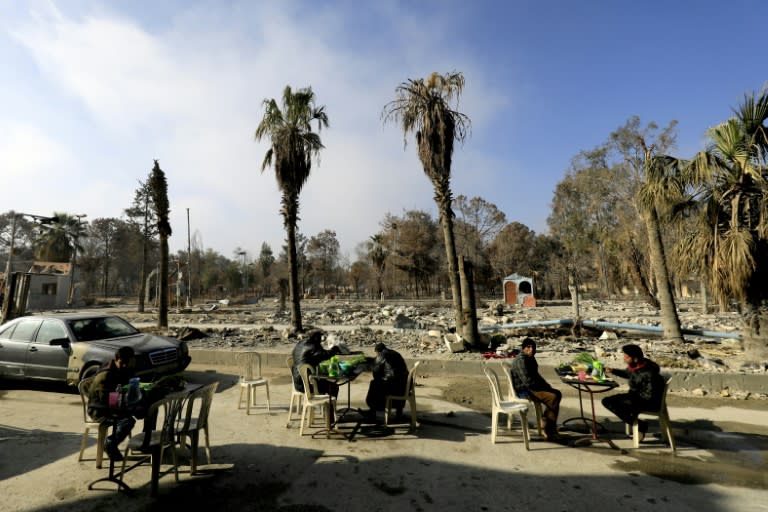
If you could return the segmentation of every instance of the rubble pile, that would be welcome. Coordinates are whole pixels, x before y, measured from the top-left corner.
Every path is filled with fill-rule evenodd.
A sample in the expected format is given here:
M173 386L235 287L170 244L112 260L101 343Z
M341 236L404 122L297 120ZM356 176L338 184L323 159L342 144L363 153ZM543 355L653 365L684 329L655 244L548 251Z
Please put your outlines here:
M740 340L713 336L687 336L684 344L670 344L659 334L618 329L605 331L584 328L577 332L570 326L529 326L519 328L514 325L573 318L571 307L567 302L550 303L532 309L495 303L483 305L477 312L482 339L479 345L453 353L443 338L454 330L455 320L450 303L433 301L404 301L402 305L369 301L303 300L302 305L302 322L305 329L322 328L332 332L352 350L371 351L373 344L380 341L412 358L427 357L435 359L475 360L488 356L487 352L503 355L519 347L523 338L532 337L538 341L538 357L543 364L568 363L578 352L591 352L609 365L622 366L621 345L634 342L663 367L702 371L767 373L766 362L744 366ZM277 310L276 303L262 302L257 304L204 306L171 312L169 318L172 325L194 326L204 335L187 340L191 348L228 349L258 348L289 352L296 342L296 336L290 328L290 312ZM580 305L580 320L597 320L619 324L660 325L660 315L644 302L585 300ZM737 312L701 314L697 303L684 303L678 306L682 328L719 333L738 333L741 329ZM151 322L152 313L122 315L134 322Z

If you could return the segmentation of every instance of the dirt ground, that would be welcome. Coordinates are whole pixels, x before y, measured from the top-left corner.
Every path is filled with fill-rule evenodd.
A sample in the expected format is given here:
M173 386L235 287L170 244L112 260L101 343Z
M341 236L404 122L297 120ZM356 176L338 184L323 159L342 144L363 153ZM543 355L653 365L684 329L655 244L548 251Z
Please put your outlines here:
M249 416L235 407L239 392L236 368L192 366L187 373L190 382L220 382L213 406L211 428L213 464L201 466L201 475L189 475L188 453L181 454L180 482L176 483L171 472L161 478L159 497L149 497L147 466L140 467L124 476L133 493L115 492L113 484L88 491L88 483L106 475L107 469L95 469L92 436L82 462L76 462L82 433L80 398L69 388L4 382L0 390L0 493L3 511L115 511L221 508L229 510L323 511L348 510L471 510L594 511L595 504L628 510L679 511L760 511L768 499L766 469L768 411L757 402L704 398L669 402L679 449L675 455L654 435L637 450L622 433L621 425L603 409L597 414L620 450L613 450L603 443L577 448L534 440L526 452L518 433L502 429L496 444L490 444L487 382L475 376L455 378L423 375L417 379L419 429L410 433L406 424L389 429L365 424L353 443L335 433L331 438L298 434L298 421L286 422L290 380L286 370L270 369L271 412L264 409L264 394L257 397L259 407ZM352 406L363 404L368 378L365 374L350 386ZM561 418L577 415L579 403L574 391L565 390ZM577 431L564 434L576 440ZM308 431L318 432L320 424Z
M316 435L319 424L300 437L297 419L287 420L291 381L284 368L268 368L264 374L270 379L271 411L264 408L264 394L257 397L259 406L250 416L235 407L239 393L236 368L193 364L186 373L189 382L220 382L212 410L210 439L213 460L196 475L190 475L188 451L181 452L179 483L170 472L161 478L159 496L149 497L149 469L144 465L123 476L132 493L116 492L113 483L89 490L89 483L107 474L107 464L100 470L95 467L94 435L90 437L82 462L77 461L82 435L82 408L76 391L60 386L0 381L0 511L151 511L206 508L289 512L354 510L377 511L508 511L594 511L595 507L655 512L702 511L765 511L768 495L768 401L672 394L667 397L678 449L674 455L660 437L658 425L653 422L648 440L635 450L623 432L623 425L597 402L596 416L619 449L614 451L605 442L579 447L544 442L534 434L529 452L525 450L516 423L511 431L501 428L496 445L490 442L490 397L487 381L481 376L418 375L417 383L419 429L411 433L405 423L388 429L378 425L364 425L352 443L337 433L328 438ZM246 324L225 336L206 340L210 348L288 351L295 341L285 338L279 327L252 335L247 326L264 318L244 307L222 317L221 322ZM452 355L424 346L421 336L394 342L418 351L419 358L466 358L472 355ZM565 386L560 420L579 415L578 392ZM364 374L349 387L352 407L363 405L369 377ZM170 316L184 325L201 319L178 314ZM133 322L153 321L152 313L128 316ZM583 432L563 431L566 441L576 441ZM329 308L318 303L316 324ZM367 343L354 348L370 349L370 333L363 332ZM172 469L167 459L163 471Z

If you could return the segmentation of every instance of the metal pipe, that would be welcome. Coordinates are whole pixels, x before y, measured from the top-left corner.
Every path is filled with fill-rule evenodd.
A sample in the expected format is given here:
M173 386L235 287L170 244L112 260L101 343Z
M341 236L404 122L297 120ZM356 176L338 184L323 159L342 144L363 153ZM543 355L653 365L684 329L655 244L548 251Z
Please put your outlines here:
M640 324L626 323L619 323L590 320L581 320L581 326L613 330L628 330L662 334L663 332L663 327ZM507 324L491 325L486 325L479 328L479 332L487 332L508 329L555 326L570 326L574 325L573 319L560 319L558 320L546 320ZM694 329L681 329L682 333L689 335L709 337L729 339L737 339L741 338L741 334L737 332L722 332Z
M507 329L552 326L572 326L575 322L571 319L562 319L558 320L547 320L516 323L509 324L487 325L479 327L479 332L486 332Z
M582 320L581 325L588 327L594 327L604 329L618 329L657 333L663 333L663 328L659 326L653 326L640 324L626 323L619 323L590 320ZM741 337L741 334L737 332L722 332L693 329L681 329L682 333L690 335L712 337L720 338L737 339Z

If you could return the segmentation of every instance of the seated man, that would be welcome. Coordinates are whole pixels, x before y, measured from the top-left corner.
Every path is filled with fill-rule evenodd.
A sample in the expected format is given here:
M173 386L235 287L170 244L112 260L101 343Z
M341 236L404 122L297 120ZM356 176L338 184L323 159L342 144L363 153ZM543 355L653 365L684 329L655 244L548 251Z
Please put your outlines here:
M557 422L562 393L550 385L540 374L538 370L538 364L535 357L536 349L536 342L530 338L525 338L522 343L521 354L513 359L511 374L515 390L521 398L527 398L533 401L543 404L546 408L543 414L544 432L548 441L558 441Z
M90 388L88 406L88 413L94 420L98 421L108 417L109 407L109 393L129 383L130 378L133 377L135 362L135 354L133 348L129 346L123 346L117 350L114 358L96 374ZM115 422L115 432L107 437L104 446L104 450L112 460L119 461L123 459L118 446L130 433L136 422L129 411L121 411L118 416L110 416L105 421Z
M606 373L628 379L629 392L611 395L602 399L602 404L627 424L632 425L641 411L659 411L664 391L665 381L660 372L660 368L657 363L645 357L641 348L634 344L627 344L622 347L624 361L627 365L626 370L610 368L605 369ZM641 442L648 430L648 423L639 419L638 424Z
M316 330L310 333L308 337L298 342L294 348L292 354L294 362L292 367L292 371L294 387L297 391L304 392L304 388L299 371L299 367L303 364L308 364L315 368L322 362L339 353L339 348L336 346L330 350L326 350L321 344L323 335L322 331ZM318 380L316 392L319 394L330 394L335 397L338 395L338 386L334 383L323 380Z
M376 411L384 411L387 395L403 395L406 389L409 370L403 358L397 351L387 348L384 343L376 343L375 348L376 357L372 366L373 378L370 383L366 399L366 403L370 409L369 416L374 416ZM405 402L397 399L393 404L398 417L402 416L402 412Z

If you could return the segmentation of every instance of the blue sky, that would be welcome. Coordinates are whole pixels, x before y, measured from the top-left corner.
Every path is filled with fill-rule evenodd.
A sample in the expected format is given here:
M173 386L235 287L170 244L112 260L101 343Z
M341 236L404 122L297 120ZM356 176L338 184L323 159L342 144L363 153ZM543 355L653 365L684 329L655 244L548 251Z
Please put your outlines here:
M37 1L0 3L0 63L3 70L0 100L0 163L4 210L43 215L61 211L95 217L120 217L157 157L168 178L172 225L171 250L186 249L187 208L193 235L206 247L232 258L236 246L256 257L264 241L278 253L284 239L278 191L272 171L260 172L266 145L253 140L265 98L279 98L286 84L296 88L311 85L330 118L330 127L320 134L326 147L301 196L300 231L310 237L327 228L336 231L344 253L354 262L355 246L379 230L384 215L418 208L436 215L431 186L420 167L412 138L406 148L396 125L382 125L381 112L403 80L456 70L465 74L466 88L458 108L472 119L472 133L454 155L452 188L455 195L480 196L538 233L544 233L553 191L578 151L595 148L632 115L663 125L679 120L676 156L688 157L703 148L705 129L725 120L744 95L761 89L768 79L763 56L768 3L759 0L709 1L457 1L453 0L395 1Z

